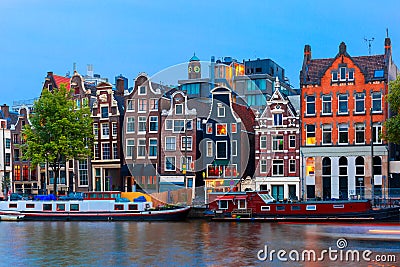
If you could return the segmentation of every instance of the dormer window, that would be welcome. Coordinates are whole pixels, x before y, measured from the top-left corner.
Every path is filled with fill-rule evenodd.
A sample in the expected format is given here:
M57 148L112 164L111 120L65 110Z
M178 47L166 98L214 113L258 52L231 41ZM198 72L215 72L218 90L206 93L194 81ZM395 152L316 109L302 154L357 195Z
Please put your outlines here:
M146 95L146 86L140 86L139 89L139 95Z
M332 74L332 81L338 81L338 72L337 71L333 71Z
M354 79L354 70L349 70L348 73L348 79L349 81L353 81Z
M180 115L183 114L183 105L181 104L176 104L175 107L175 113L176 115Z
M277 113L279 114L273 114L274 116L274 126L281 126L283 123L283 119L281 118L283 118L281 113Z
M340 67L340 81L342 81L346 80L346 67Z

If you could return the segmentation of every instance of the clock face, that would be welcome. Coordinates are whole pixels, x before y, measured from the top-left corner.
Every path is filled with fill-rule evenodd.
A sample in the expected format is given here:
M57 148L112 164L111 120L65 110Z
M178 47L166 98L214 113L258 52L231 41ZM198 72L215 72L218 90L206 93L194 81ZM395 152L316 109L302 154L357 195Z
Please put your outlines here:
M190 65L188 68L188 72L192 72L192 67Z
M196 73L200 72L200 67L199 66L195 66L194 69L194 70Z

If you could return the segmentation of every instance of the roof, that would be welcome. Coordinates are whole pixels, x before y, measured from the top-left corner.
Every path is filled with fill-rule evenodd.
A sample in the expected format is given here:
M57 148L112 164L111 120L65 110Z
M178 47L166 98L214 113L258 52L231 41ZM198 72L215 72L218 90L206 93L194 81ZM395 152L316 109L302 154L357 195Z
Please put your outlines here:
M54 80L58 88L59 88L60 84L66 84L67 89L69 90L70 88L70 79L69 77L65 77L57 75L53 75Z
M196 61L200 61L200 59L194 54L189 61L189 62Z
M232 103L232 107L234 111L240 118L245 127L246 131L250 132L254 132L255 118L254 112L250 107L242 105L236 103Z
M339 55L334 58L318 59L314 59L310 60L306 67L306 73L301 74L306 76L301 77L302 82L306 84L319 84L322 77L325 73L328 68L329 68ZM374 78L374 70L381 70L385 68L385 62L384 55L378 55L364 56L352 57L347 54L350 58L360 69L363 73L367 82L378 78Z

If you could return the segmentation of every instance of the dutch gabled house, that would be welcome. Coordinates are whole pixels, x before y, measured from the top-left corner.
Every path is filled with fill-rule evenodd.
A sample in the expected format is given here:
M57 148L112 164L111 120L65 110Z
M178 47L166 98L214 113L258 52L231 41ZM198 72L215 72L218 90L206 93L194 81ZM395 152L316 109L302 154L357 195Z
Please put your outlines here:
M16 114L10 114L9 107L5 104L1 106L0 115L0 130L1 128L0 137L0 177L1 181L0 186L0 199L4 199L7 195L10 190L11 192L12 184L12 179L13 175L12 168L12 137L10 128L13 121L17 117Z
M380 136L384 122L388 117L388 106L384 99L388 91L388 82L394 78L393 71L397 72L397 68L391 60L391 49L390 38L385 38L385 54L362 56L351 56L347 51L345 43L341 43L337 54L334 58L316 59L311 58L311 47L307 44L304 49L303 67L300 73L301 100L301 155L303 162L304 192L303 197L312 198L337 199L381 197L388 185L388 151L387 146Z
M235 96L229 88L225 87L217 87L211 90L212 98L210 112L207 118L202 121L203 137L199 144L199 148L201 152L201 166L205 167L204 174L205 185L207 194L214 192L227 192L233 190L240 190L240 186L239 181L245 177L253 175L254 167L254 162L250 149L253 145L250 137L255 130L247 128L240 117L246 117L246 123L252 124L254 121L254 113L249 107L237 105L238 114L234 109L235 103ZM238 116L239 112L243 116Z
M124 97L119 93L114 91L111 84L106 82L100 82L96 87L96 98L92 106L93 129L95 138L94 143L94 155L91 164L93 177L92 182L93 187L88 190L103 191L119 190L124 191L124 182L121 173L121 169L123 153L121 144L122 138L122 129L124 114Z
M299 151L300 143L300 123L298 111L299 107L295 107L287 96L280 91L280 83L277 77L275 83L275 90L266 103L266 107L261 115L256 112L255 147L256 159L255 186L254 190L269 190L274 198L278 200L289 199L295 199L300 197L300 155ZM299 95L291 97L294 104L299 102Z
M194 188L196 182L195 175L195 165L197 145L196 143L197 119L197 113L195 108L190 109L188 106L188 96L181 91L172 88L170 91L166 92L161 100L160 106L161 114L160 140L159 183L159 192L177 189L178 187Z
M129 171L130 175L125 176L124 180L128 191L135 190L135 185L139 185L144 190L149 193L158 192L158 179L160 155L161 142L160 137L160 120L159 101L164 92L164 87L158 84L151 82L147 74L141 73L135 78L133 90L129 94L125 96L125 114L123 131L124 135L123 142L125 166Z

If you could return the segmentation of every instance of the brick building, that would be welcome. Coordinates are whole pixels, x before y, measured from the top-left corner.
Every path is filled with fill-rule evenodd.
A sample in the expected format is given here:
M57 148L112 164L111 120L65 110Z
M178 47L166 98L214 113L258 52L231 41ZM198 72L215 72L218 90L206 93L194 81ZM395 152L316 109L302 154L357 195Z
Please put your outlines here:
M381 196L387 186L388 168L388 150L386 145L380 138L380 133L384 122L388 116L388 107L383 97L388 93L388 83L392 69L397 69L391 60L391 53L390 38L385 39L385 53L380 55L359 56L353 57L347 51L345 43L341 43L337 54L334 58L312 59L310 45L305 45L303 65L300 75L301 97L301 119L302 125L301 152L304 182L302 186L304 190L303 197L311 198L338 199L345 199L358 196L368 198L375 196Z

